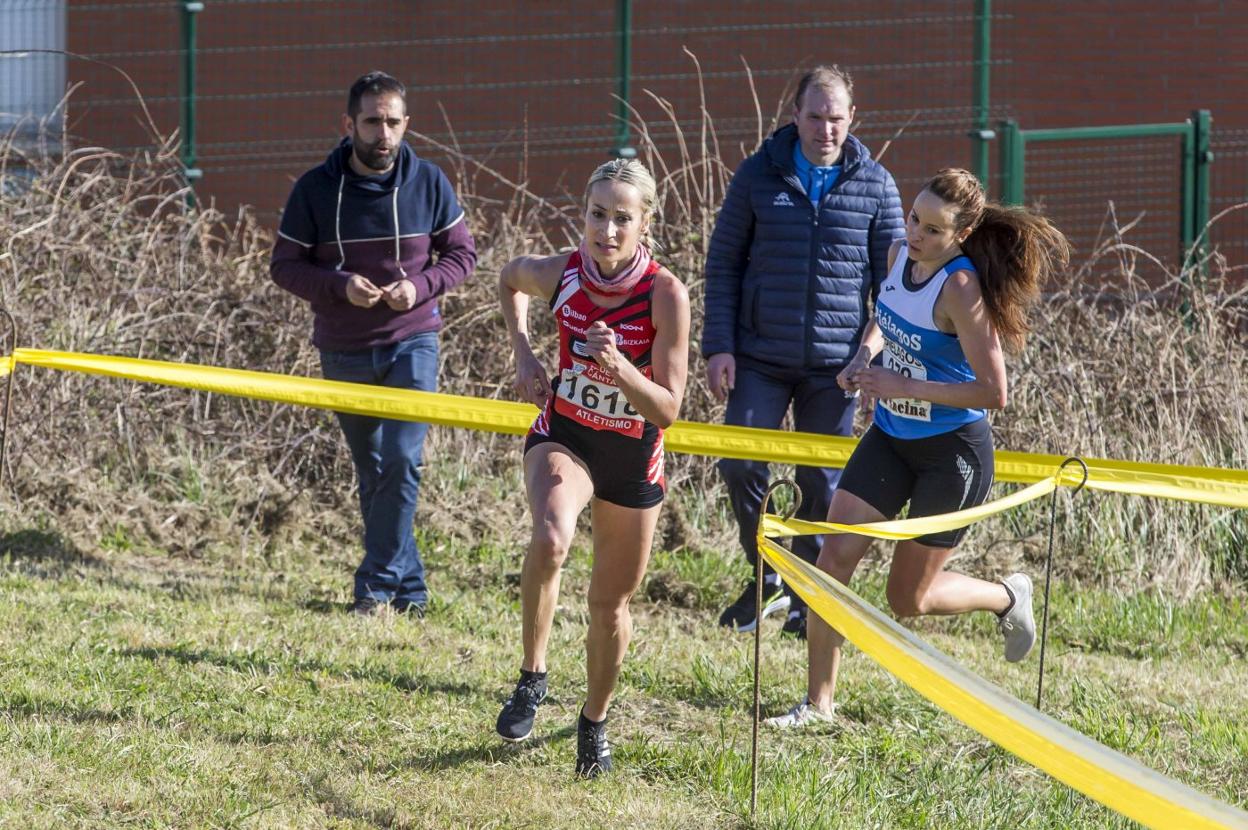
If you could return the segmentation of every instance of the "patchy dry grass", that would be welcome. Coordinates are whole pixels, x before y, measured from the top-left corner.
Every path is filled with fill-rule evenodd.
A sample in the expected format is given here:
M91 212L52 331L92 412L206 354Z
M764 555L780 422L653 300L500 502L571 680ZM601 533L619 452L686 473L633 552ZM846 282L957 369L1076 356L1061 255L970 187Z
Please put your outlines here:
M19 827L706 827L748 827L751 640L719 630L703 604L684 610L644 599L658 582L685 583L690 571L729 580L729 569L710 554L663 552L636 605L636 636L611 716L618 773L589 785L573 780L574 720L584 693L583 644L588 555L579 549L569 567L552 646L552 702L541 709L535 739L523 747L506 746L493 735L493 720L519 665L518 546L466 548L450 537L428 537L435 600L429 619L356 619L344 614L353 551L318 547L309 533L277 553L285 567L278 573L259 560L189 561L115 551L87 557L54 536L21 530L2 536L9 554L0 568L0 744L0 825ZM813 735L763 735L759 827L1127 827L1128 823L992 746L918 697L865 657L853 653L843 681L841 720ZM1209 597L1178 604L1155 594L1125 596L1057 586L1045 709L1070 725L1199 789L1242 806L1248 787L1248 735L1240 724L1248 699L1248 615L1243 604ZM1034 692L1036 661L1009 667L988 619L923 620L919 632L969 667L1027 700ZM802 693L804 651L767 625L763 707L780 712ZM862 585L865 595L879 601L883 583L873 576Z

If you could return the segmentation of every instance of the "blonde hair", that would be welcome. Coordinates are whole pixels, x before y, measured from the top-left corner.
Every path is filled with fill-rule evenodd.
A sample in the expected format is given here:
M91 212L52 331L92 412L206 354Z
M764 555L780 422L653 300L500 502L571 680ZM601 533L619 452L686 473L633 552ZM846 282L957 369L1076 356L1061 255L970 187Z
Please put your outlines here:
M636 159L617 158L602 164L594 170L587 182L585 192L585 203L588 204L590 192L594 184L603 181L614 181L633 186L639 193L642 203L643 219L653 219L656 211L657 185L653 176L644 164ZM649 247L653 247L653 241L648 232L643 234L642 241Z
M1022 207L1001 205L987 200L982 185L971 172L957 168L944 168L921 188L956 208L955 229L958 233L969 228L971 233L960 246L975 265L988 314L1007 350L1016 352L1022 349L1028 328L1028 312L1039 296L1040 286L1068 265L1071 249L1066 237L1046 218L1035 211Z

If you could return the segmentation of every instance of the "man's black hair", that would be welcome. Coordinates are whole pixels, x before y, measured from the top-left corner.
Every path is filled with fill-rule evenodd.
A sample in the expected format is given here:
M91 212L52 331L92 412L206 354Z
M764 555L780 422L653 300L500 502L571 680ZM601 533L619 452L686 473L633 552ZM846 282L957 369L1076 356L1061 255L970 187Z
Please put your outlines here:
M353 83L349 91L347 109L348 115L353 121L361 110L361 99L366 95L375 95L394 94L404 101L406 107L405 97L406 89L402 82L385 72L376 70L364 74Z

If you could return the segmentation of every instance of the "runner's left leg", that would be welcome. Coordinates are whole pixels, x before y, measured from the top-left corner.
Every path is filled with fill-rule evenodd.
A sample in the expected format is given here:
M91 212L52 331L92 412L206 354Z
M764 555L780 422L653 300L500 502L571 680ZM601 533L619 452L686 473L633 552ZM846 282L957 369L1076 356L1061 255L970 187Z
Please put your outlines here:
M594 556L588 600L590 619L587 640L587 698L583 710L585 717L592 721L602 721L606 716L608 707L632 633L629 602L643 579L650 555L655 530L662 504L646 508L627 508L595 498L592 503Z

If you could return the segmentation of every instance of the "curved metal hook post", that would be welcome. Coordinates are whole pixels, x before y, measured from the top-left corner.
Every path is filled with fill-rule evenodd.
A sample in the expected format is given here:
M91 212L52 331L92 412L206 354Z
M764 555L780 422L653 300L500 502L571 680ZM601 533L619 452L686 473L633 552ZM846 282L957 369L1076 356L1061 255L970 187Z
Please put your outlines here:
M3 487L4 475L7 466L7 442L10 432L10 422L12 399L16 373L16 362L6 380L4 396L2 433L0 431L0 487ZM0 355L8 355L16 351L19 331L16 320L7 309L0 308L0 317L7 321L11 348L4 349L5 337L0 334Z
M1059 476L1070 464L1075 463L1080 466L1082 474L1082 479L1072 492L1072 495L1077 493L1085 487L1089 478L1089 469L1086 463L1080 457L1070 456L1065 459L1059 466Z
M1051 494L1049 539L1046 560L1039 666L1036 701L1037 711L1041 707L1047 639L1052 562L1055 536L1057 488ZM1082 471L1082 479L1072 492L1072 496L1081 491L1087 483L1089 476L1088 466L1081 458L1072 456L1066 458L1059 466L1057 475L1059 482L1068 465L1078 464Z
M760 681L761 647L761 615L763 608L763 557L761 551L756 551L755 572L756 612L754 636L753 723L752 728L750 813L752 821L756 814L757 793L758 741L761 710ZM761 525L770 505L772 494L782 487L790 487L794 494L794 501L790 509L781 517L786 520L792 518L800 507L802 502L801 490L792 479L778 479L770 484L765 492L760 506L759 524L755 534L761 533Z

